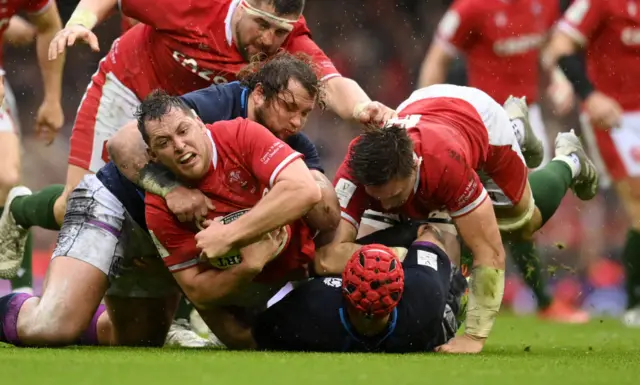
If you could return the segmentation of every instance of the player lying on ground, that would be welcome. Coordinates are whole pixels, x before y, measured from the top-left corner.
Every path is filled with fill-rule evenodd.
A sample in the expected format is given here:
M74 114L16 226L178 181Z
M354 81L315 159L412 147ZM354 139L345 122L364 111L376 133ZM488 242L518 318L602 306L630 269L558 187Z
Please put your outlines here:
M524 0L517 3L506 1L455 0L441 20L428 53L423 62L420 75L419 88L445 82L447 72L456 56L465 55L469 82L465 84L483 90L495 100L501 102L505 101L505 108L511 115L518 110L517 103L528 103L530 128L518 120L513 120L517 136L525 136L525 141L519 141L528 168L536 168L552 159L553 146L549 140L539 104L541 79L548 78L550 85L546 92L556 114L565 115L573 106L573 90L560 69L554 66L548 71L540 69L540 50L546 43L550 31L560 15L567 1L551 0L544 1ZM554 301L546 286L543 269L532 241L510 242L505 245L522 274L524 280L536 296L540 317L549 320L572 323L588 321L589 317L587 312L566 305L561 301ZM575 79L575 74L583 71L579 57L567 57L561 68L570 72L568 78ZM582 90L585 86L581 82L576 85L576 90ZM535 135L522 132L531 128ZM517 95L525 98L514 98L509 95Z
M298 153L293 150L261 125L243 118L206 125L201 122L189 107L178 98L157 91L149 97L139 107L138 119L140 132L149 148L150 158L166 167L184 183L199 189L211 200L215 208L209 211L206 222L182 223L173 215L163 197L148 193L145 200L147 225L154 238L161 257L186 296L198 310L212 332L229 348L240 348L239 340L221 325L225 318L219 313L227 307L260 309L273 294L288 281L302 278L307 275L307 264L313 261L315 250L312 231L301 218L321 199L321 191ZM272 255L249 258L238 251L278 228L284 235L280 249Z
M529 239L554 213L568 188L572 188L580 199L591 199L597 192L597 174L591 162L586 156L578 138L572 133L560 133L556 140L556 157L544 168L531 174L529 183L527 179L527 170L506 111L485 93L477 89L450 85L436 85L416 91L398 108L399 118L389 121L384 129L363 134L350 143L349 152L337 173L334 182L342 210L342 218L333 247L325 248L326 252L348 259L359 246L354 244L359 223L365 209L397 213L407 218L425 219L431 210L448 210L462 238L473 254L475 264L471 270L469 306L465 335L454 338L441 348L446 352L479 352L489 334L500 306L504 288L504 252L500 230L505 236L516 239Z
M20 12L27 12L30 20L35 27L36 48L40 70L43 78L44 98L42 103L36 114L35 128L36 134L50 144L54 139L63 122L63 111L60 103L61 97L61 85L64 56L49 62L47 53L49 44L61 27L61 23L55 2L51 0L39 0L37 1L12 1L3 5L3 24L0 28L0 38L14 38L14 42L29 37L28 27L17 18L11 17ZM12 197L10 190L20 183L21 166L20 135L16 112L9 109L9 104L3 102L0 106L0 163L2 167L0 172L0 220L10 217L9 210L4 211L5 205L9 207ZM20 269L20 263L4 261L0 257L0 278L10 279L15 277ZM26 256L29 266L31 259L31 239L28 232L22 232L18 244L21 254L17 256L20 260ZM28 278L16 279L16 284L30 284L31 269L28 265L23 274L28 274ZM2 67L2 57L0 53L0 70ZM4 35L8 32L9 36Z
M12 212L0 221L0 277L11 277L17 269L22 258L16 246L22 244L26 230L34 225L57 231L62 223L69 194L85 174L97 172L108 160L106 141L120 128L132 119L136 105L153 90L160 88L173 95L180 95L215 84L236 80L236 73L256 54L271 56L281 49L291 52L305 52L311 56L322 72L321 76L325 86L327 107L342 118L378 126L393 115L393 111L380 103L372 102L363 90L354 81L340 76L330 60L312 40L303 15L304 0L205 0L194 2L157 0L151 8L147 0L82 0L67 25L50 45L50 57L54 58L77 41L88 41L94 50L98 50L98 42L91 29L118 4L125 15L141 22L115 41L107 56L102 60L80 104L73 128L66 186L50 186L33 195L26 189L16 190L6 205Z
M10 308L20 312L20 318L30 322L22 322L16 333L21 337L21 343L45 345L75 343L90 322L95 334L97 321L98 342L105 344L111 341L109 315L102 306L95 311L106 292L107 307L118 306L129 296L161 295L164 290L161 279L143 279L133 292L127 283L145 274L134 267L134 259L142 258L153 261L158 255L148 235L144 209L144 193L122 175L113 163L109 163L94 176L87 176L71 196L67 217L59 236L58 244L49 267L43 298L31 300L38 305L20 307L29 296L13 297ZM288 119L282 120L278 110L264 108L261 113L256 114L256 103L247 103L247 99L253 95L237 84L215 86L179 97L185 104L196 109L207 123L239 117L263 115L265 121L274 125L269 127L273 132L282 132L288 125ZM277 59L260 66L255 75L264 85L282 91L265 98L268 105L288 95L296 95L299 104L296 112L302 120L308 108L314 108L320 95L319 81L307 63L290 55L280 55ZM295 149L304 154L309 168L322 170L315 146L302 134L294 134L286 141ZM135 305L141 313L129 313L128 307L117 307L119 317L117 327L131 323L127 315L154 314L153 301L146 305L138 300ZM185 214L199 208L198 204L167 195L168 206ZM198 346L209 345L202 339L196 338L192 333L178 332L181 345ZM153 342L156 346L163 330L158 330ZM294 83L302 84L305 91L289 86ZM80 341L85 343L96 342L93 338ZM55 320L64 320L64 325L58 326ZM58 306L54 302L74 305ZM66 286L71 281L72 287Z
M463 283L453 291L453 261L449 259L441 231L426 223L420 227L415 241L404 254L396 255L397 250L378 244L363 246L351 256L341 277L316 278L300 285L256 318L253 334L258 349L275 350L339 352L376 352L399 353L432 351L454 337L459 325L455 316L460 309L460 300L467 283L460 273L455 278Z
M305 160L322 192L322 199L305 217L305 221L314 231L326 233L335 230L340 220L340 212L335 191L329 180L324 175L316 149L306 136L300 132L304 126L309 113L321 102L322 85L308 59L300 54L296 56L283 52L264 62L254 62L239 73L240 84L236 82L225 85L213 86L187 94L182 98L206 124L239 117L245 117L263 124L295 150L303 154ZM111 157L126 177L134 181L147 191L164 197L168 205L181 221L199 220L207 214L210 204L200 191L183 187L169 171L155 163L149 163L145 144L134 122L117 133L108 143ZM129 212L143 214L142 200L132 183L121 183L128 191L118 195L123 203L133 199ZM169 332L167 343L199 340L195 338L182 338L183 332L174 325ZM123 177L110 162L98 175L119 181ZM192 308L183 301L176 315L177 319L189 319ZM229 176L235 179L241 175ZM322 233L316 239L324 238Z
M582 120L585 136L590 137L598 149L603 162L631 220L631 227L628 232L622 255L626 274L626 286L628 298L628 310L622 319L628 326L640 326L640 235L640 159L637 154L640 143L640 88L636 79L640 76L640 22L637 3L620 0L576 0L565 14L543 55L545 66L552 67L557 62L566 62L566 57L582 49L586 51L588 75L594 86L587 90L589 95L585 102Z

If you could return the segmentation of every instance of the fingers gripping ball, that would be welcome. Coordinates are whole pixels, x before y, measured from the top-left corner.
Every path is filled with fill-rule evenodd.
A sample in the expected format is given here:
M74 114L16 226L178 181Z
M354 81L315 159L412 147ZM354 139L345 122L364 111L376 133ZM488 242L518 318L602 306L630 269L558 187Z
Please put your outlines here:
M213 267L220 269L227 269L239 264L243 261L240 250L235 248L227 253L210 261ZM291 229L288 225L283 228L284 231L279 232L281 239L280 245L273 255L272 259L277 257L288 245L291 237ZM229 224L248 212L250 209L244 209L232 213L217 219L216 220L225 225ZM271 237L273 234L267 234Z
M402 296L404 288L404 271L400 261L391 248L377 244L361 247L349 260L343 273L343 294L347 300L354 308L368 316L383 316L389 314L398 304Z
M210 261L213 266L218 269L227 269L242 262L242 257L241 257L239 249L233 248L227 253L217 258ZM247 213L250 209L244 209L229 214L225 216L220 218L215 219L225 225L233 222L243 215Z

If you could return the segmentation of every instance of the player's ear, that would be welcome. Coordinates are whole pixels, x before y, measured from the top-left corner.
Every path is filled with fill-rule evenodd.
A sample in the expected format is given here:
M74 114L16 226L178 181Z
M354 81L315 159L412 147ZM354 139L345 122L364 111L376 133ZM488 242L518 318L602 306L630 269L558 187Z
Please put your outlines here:
M265 102L264 88L263 87L261 83L258 83L255 87L252 93L252 97L254 98L254 104L258 107L262 106Z

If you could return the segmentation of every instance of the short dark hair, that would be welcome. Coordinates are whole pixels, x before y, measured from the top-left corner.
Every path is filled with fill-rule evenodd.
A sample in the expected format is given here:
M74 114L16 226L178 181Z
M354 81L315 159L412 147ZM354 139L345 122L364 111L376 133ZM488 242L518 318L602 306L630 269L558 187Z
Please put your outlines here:
M413 142L404 127L390 125L383 128L366 132L360 135L350 149L347 166L358 183L367 186L379 186L387 183L395 178L407 178L412 174L414 166L414 151Z
M182 110L187 113L191 112L190 106L189 108L180 97L167 94L164 90L156 89L149 94L138 106L134 116L137 118L137 126L146 144L149 145L149 137L145 127L146 122L153 120L159 120L171 110L171 108L177 108Z
M256 59L240 70L237 77L241 84L252 91L259 85L262 87L266 100L270 101L280 93L288 90L288 84L290 79L294 79L300 83L322 109L324 106L324 101L323 85L317 74L316 67L312 61L311 57L303 53L292 54L285 51L281 51L272 57L263 61Z
M275 12L278 16L289 15L301 15L303 12L305 4L305 0L253 0L257 3L261 3L266 2L274 7Z

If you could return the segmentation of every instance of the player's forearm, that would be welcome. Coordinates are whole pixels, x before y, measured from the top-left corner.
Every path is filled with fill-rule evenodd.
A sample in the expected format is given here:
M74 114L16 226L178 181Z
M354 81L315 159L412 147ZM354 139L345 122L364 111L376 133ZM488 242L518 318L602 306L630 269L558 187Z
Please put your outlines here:
M49 18L44 22L36 23L37 33L36 37L37 41L36 46L38 60L43 80L44 94L45 101L60 103L61 98L62 76L65 58L64 54L59 55L55 60L49 60L48 56L49 46L51 41L55 35L61 28L61 23L56 14L56 18Z
M335 230L340 222L340 211L339 202L334 188L325 176L321 173L317 171L312 171L315 180L321 190L322 198L309 212L305 218L305 222L313 229L320 232L326 232Z
M541 53L541 61L543 68L549 71L553 71L558 65L561 57L573 55L578 52L579 45L569 36L561 31L555 31L552 35L550 40Z
M111 159L125 177L146 191L163 197L180 184L175 176L165 167L160 164L150 162L146 149L146 145L143 140L138 130L134 121L132 121L119 130L107 143L107 149Z
M341 275L348 261L353 254L363 246L352 242L342 242L340 243L332 243L317 249L314 261L314 269L316 274L321 276L336 275Z
M113 9L117 6L118 2L117 0L81 0L66 25L75 24L82 25L89 29L93 29L96 25L107 18Z
M354 119L356 108L360 104L372 101L365 92L354 80L344 77L334 77L327 80L325 87L326 103L327 107L343 119L346 120Z
M252 281L261 271L261 269L254 269L252 265L247 265L242 263L226 270L219 270L215 269L207 270L195 276L194 280L190 284L183 288L188 298L197 308L204 309L208 309L229 304L227 300L243 286Z
M245 246L267 232L288 224L302 217L315 205L321 200L320 188L315 184L309 185L295 181L286 180L275 183L274 187L249 212L227 226L234 246L239 247Z
M448 69L453 58L437 41L434 41L429 50L422 63L417 88L421 88L436 84L440 84L446 81Z

